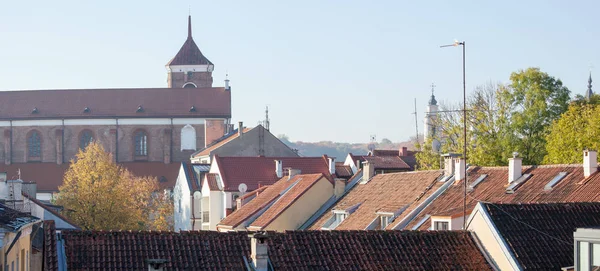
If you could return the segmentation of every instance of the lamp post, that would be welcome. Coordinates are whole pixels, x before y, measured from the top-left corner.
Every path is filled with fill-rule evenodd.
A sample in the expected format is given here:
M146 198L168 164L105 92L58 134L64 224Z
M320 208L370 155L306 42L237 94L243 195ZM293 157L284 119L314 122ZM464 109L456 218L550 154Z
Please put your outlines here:
M464 188L463 211L463 230L466 230L466 222L467 220L466 215L467 209L466 205L467 187L467 181L468 177L467 172L467 127L466 122L467 118L466 113L467 112L466 107L466 94L465 59L465 41L460 42L456 40L453 44L445 45L440 46L440 48L462 46L462 59L463 81L463 136L464 138L463 153L465 161L464 174Z

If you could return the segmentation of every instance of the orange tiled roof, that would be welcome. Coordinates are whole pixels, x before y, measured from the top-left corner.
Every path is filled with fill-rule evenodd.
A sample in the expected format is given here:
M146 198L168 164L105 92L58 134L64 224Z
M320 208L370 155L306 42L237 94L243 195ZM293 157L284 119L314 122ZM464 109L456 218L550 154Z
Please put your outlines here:
M344 210L360 203L360 206L341 223L335 230L364 230L377 216L376 212L381 211L389 212L390 211L395 212L404 206L409 206L395 219L395 223L391 223L387 228L392 228L393 224L397 223L430 195L438 189L444 183L438 181L444 172L440 170L435 170L431 171L403 172L399 173L381 174L375 176L366 184L358 184L342 198L328 211L323 214L309 229L319 230L332 215L332 210Z
M336 162L335 167L335 172L337 177L347 179L353 176L353 173L351 167L348 165L344 165L343 162Z
M547 165L549 166L523 167L523 172L533 175L512 194L506 193L508 181L508 167L476 167L469 170L468 182L471 183L484 174L489 175L467 194L467 207L471 211L478 201L482 201L498 203L538 203L561 202L593 202L600 201L600 174L596 173L589 177L587 182L580 184L584 179L582 165ZM464 190L462 182L458 182L450 187L419 214L405 229L410 229L427 215L449 216L458 213L462 213L463 206ZM545 185L561 172L569 173L549 191L544 190ZM426 220L418 229L425 230L432 224Z
M218 178L218 174L213 173L209 173L205 175L206 177L205 176L207 183L208 187L210 190L211 191L220 191L219 186L217 178Z
M277 182L286 182L290 185L297 182L293 187L280 197L279 197L275 203L252 223L251 226L263 228L266 227L274 220L286 210L306 192L320 180L323 178L323 174L303 174L292 177L292 180L287 180L283 179Z

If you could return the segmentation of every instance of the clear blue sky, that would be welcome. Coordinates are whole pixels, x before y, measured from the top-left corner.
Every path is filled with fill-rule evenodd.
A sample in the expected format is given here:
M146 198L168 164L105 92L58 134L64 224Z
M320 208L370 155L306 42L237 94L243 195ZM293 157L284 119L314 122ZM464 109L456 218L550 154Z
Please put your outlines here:
M176 53L186 38L188 8L191 4L194 39L202 51L215 65L215 86L222 86L225 72L229 71L233 93L233 122L242 120L251 127L263 118L265 105L269 105L273 134L286 134L293 140L310 141L367 142L371 134L394 141L404 141L414 134L413 98L417 99L420 132L423 128L422 119L432 81L437 85L436 92L439 101L454 103L462 100L461 53L458 48L438 48L457 39L467 41L467 90L489 81L506 82L511 72L533 66L561 79L574 94L584 93L590 65L596 65L597 83L600 91L600 1L321 1L317 0L295 1L114 1L6 1L0 10L0 90L78 88L166 87L166 71L164 66Z

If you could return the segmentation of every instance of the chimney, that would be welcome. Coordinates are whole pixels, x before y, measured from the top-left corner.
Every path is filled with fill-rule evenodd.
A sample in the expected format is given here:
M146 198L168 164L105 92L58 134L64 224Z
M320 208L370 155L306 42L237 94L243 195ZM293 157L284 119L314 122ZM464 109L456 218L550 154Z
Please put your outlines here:
M288 168L288 180L292 179L295 176L301 174L301 170L300 169L296 169Z
M226 79L224 80L225 82L225 90L229 91L231 90L230 85L230 80L228 79L228 75L226 75Z
M465 175L466 163L465 159L461 158L455 158L454 161L455 167L454 165L455 170L454 174L455 178L456 183L457 182L465 179Z
M243 126L243 122L241 120L238 124L238 133L240 137L243 135L243 130L244 130Z
M22 191L22 187L23 181L19 179L17 180L9 180L6 182L8 186L9 192L8 190L9 198L7 199L17 201L21 201L23 200Z
M22 185L22 192L28 195L33 198L36 198L37 192L37 186L36 182L31 181L29 182L23 182Z
M251 241L251 255L252 263L254 267L254 270L259 271L264 271L268 270L268 245L266 242L267 237L265 232L258 232L257 233L249 234Z
M168 261L165 259L146 259L146 262L148 266L148 271L163 271L165 270L165 266Z
M280 160L275 160L276 167L275 171L278 178L282 178L283 176L283 172L282 161Z
M328 158L329 168L329 172L331 175L335 174L335 158Z
M455 164L454 163L453 158L457 156L456 154L449 153L447 154L443 154L442 156L444 159L444 176L448 177L454 174L454 168Z
M513 153L513 158L509 158L509 162L508 171L509 169L508 178L508 182L509 184L521 177L522 173L522 158L517 157L518 153L514 152L516 153Z
M363 164L363 172L361 184L364 184L368 183L371 178L375 175L374 172L374 166L370 163L368 161L364 161Z
M339 199L344 193L346 184L346 180L344 179L336 178L334 184L334 195L336 199Z
M598 164L597 161L597 152L595 151L588 150L584 150L583 163L584 173L584 177L587 178L591 175L597 171Z
M399 156L408 156L408 152L407 147L402 147L399 152Z

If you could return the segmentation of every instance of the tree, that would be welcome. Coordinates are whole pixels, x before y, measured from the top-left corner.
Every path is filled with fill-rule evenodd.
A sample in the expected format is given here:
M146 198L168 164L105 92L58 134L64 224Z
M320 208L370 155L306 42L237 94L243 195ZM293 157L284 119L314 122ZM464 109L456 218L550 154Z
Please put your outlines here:
M89 230L140 230L152 228L153 222L151 218L155 211L154 207L162 205L163 199L159 198L153 198L153 193L159 191L158 182L155 178L145 177L137 177L114 163L110 154L106 152L100 144L93 142L83 150L79 151L65 174L63 183L59 188L59 195L56 203L65 207L66 216L84 229Z
M545 155L546 145L546 137L549 131L549 128L553 121L559 118L568 108L570 98L569 95L570 91L563 85L561 81L543 72L538 68L530 68L512 73L510 77L511 84L501 90L499 95L510 107L510 128L513 132L514 136L510 141L509 147L514 151L519 152L525 164L537 164L541 163Z
M550 164L563 163L581 163L582 155L582 150L587 149L599 150L600 145L600 105L588 104L581 104L574 102L569 107L568 111L563 114L560 119L556 120L549 129L550 131L546 138L547 142L546 148L547 154L544 158L544 163Z

